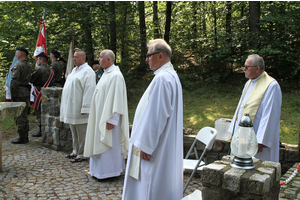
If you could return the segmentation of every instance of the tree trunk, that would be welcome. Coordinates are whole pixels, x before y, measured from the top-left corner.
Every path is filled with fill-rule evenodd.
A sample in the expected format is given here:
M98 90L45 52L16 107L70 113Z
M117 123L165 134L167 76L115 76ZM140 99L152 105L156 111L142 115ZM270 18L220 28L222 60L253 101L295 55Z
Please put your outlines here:
M232 6L232 2L230 1L226 1L226 29L227 37L229 37L225 40L229 43L231 42L231 22Z
M154 38L157 39L155 38L160 38L159 33L159 28L158 15L157 11L158 11L157 5L157 1L153 1L153 16L154 32Z
M139 18L140 36L140 49L141 47L140 56L140 64L137 68L137 75L140 77L146 74L147 70L147 64L145 60L147 52L146 43L146 31L145 20L145 16L144 1L140 1L138 2Z
M116 24L115 7L115 2L113 1L109 1L109 5L110 21L110 48L115 54L117 57L116 52Z
M255 33L260 31L260 2L258 1L249 1L249 14L250 12L249 21L249 28L250 32L254 32Z
M197 20L198 22L197 17L198 3L197 1L193 1L192 4L193 10L192 25L192 36L193 34L192 38L193 42L192 43L192 47L194 50L197 49L197 43L195 39L198 37L197 24Z
M206 14L206 10L205 3L207 2L203 1L201 2L202 4L201 3L202 7L201 5L202 9L202 13L203 11L202 16L203 16L202 25L202 31L205 38L207 36L206 23L206 17L205 19Z
M167 1L166 8L166 17L165 32L164 39L168 44L169 42L170 30L171 22L172 6L172 1Z
M217 34L217 17L216 8L217 10L216 6L216 2L214 0L213 5L214 5L213 8L213 12L214 24L214 28L215 40L214 38L215 42L215 50L216 50L218 45Z
M91 66L94 60L94 56L92 34L91 27L92 27L91 23L89 19L86 19L82 21L85 34L85 39L84 37L85 43L85 50L88 64ZM86 8L88 7L84 8L84 13L88 13L90 12L90 8Z
M126 41L126 39L128 36L127 24L128 8L130 6L128 1L122 1L124 2L119 2L123 4L123 17L122 22L121 45L121 65L124 70L124 67L127 72L129 68L128 61L129 56L128 45Z

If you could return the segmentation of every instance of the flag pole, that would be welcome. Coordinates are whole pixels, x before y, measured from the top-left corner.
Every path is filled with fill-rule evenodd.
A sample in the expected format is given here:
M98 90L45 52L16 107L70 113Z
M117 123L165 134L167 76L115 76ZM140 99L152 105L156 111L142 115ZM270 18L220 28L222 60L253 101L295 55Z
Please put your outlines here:
M46 24L46 14L47 12L45 8L43 8L43 16L44 24ZM45 41L47 45L47 37L45 37ZM45 53L47 57L47 49L45 49L46 52Z

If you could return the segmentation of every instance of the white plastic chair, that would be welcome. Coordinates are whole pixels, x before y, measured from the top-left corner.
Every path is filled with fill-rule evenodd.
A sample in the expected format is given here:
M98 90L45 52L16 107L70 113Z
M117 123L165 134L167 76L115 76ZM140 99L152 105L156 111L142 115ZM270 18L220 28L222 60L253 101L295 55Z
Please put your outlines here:
M211 149L214 143L214 141L217 135L217 130L211 127L203 127L198 133L195 139L186 156L183 160L183 167L184 171L187 170L193 170L192 173L185 186L183 191L183 195L193 177L196 171L198 171L202 170L203 166L208 164L207 163L205 158L204 160L204 158L206 151ZM197 154L197 150L195 146L198 140L205 144L205 147L199 159L198 158ZM188 158L194 149L197 160L189 159Z
M195 190L192 194L188 195L181 199L182 200L202 200L202 192L199 190Z

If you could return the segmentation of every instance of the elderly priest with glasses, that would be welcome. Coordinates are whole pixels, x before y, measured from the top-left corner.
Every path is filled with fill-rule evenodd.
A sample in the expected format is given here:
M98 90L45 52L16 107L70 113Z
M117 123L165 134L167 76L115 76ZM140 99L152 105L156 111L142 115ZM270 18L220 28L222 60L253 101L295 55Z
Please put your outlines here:
M140 100L135 113L129 147L129 151L122 200L167 200L165 199L179 200L182 198L183 186L183 119L182 88L178 76L171 63L171 48L164 40L160 39L152 40L148 43L149 49L146 58L151 70L154 71L155 76Z
M280 87L277 81L265 72L265 64L263 58L257 54L253 54L248 56L247 60L246 60L244 69L245 73L245 77L249 79L245 85L238 105L228 131L232 133L237 128L242 116L246 113L249 113L253 123L253 127L256 134L258 145L258 150L255 156L257 158L264 161L268 161L279 162L279 140L280 120L282 99L282 95Z

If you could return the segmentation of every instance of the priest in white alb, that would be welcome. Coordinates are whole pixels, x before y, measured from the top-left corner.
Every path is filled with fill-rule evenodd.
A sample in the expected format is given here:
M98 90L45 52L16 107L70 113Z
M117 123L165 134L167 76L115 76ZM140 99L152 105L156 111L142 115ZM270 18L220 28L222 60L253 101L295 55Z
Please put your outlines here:
M86 160L83 155L88 117L88 114L90 110L91 99L96 85L95 80L95 76L94 72L90 66L86 62L86 54L83 50L77 49L74 53L73 61L76 66L68 76L63 88L61 100L60 115L60 121L69 124L72 134L73 146L73 151L64 157L71 159L70 162L74 163L81 162Z
M183 195L183 117L182 88L178 76L171 63L171 56L172 52L170 47L163 39L155 39L148 42L148 50L146 58L151 70L154 71L155 76L140 100L135 113L131 136L122 197L123 200L180 200Z
M84 155L86 157L90 157L90 162L89 167L90 175L96 178L100 181L104 179L120 176L125 167L125 160L127 157L128 151L129 129L127 95L125 81L121 72L118 66L114 65L115 59L115 55L113 51L105 49L100 53L99 62L100 66L105 70L99 81L93 94L85 142Z
M242 117L245 113L249 113L253 123L253 127L256 134L258 145L258 150L255 156L257 158L264 161L268 161L279 162L279 148L280 140L279 142L280 120L282 99L282 95L280 87L277 81L265 72L265 64L263 58L256 54L251 54L247 59L244 66L245 76L248 80L245 85L238 105L228 131L231 133L235 131Z

